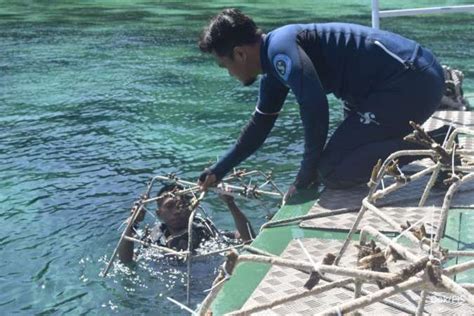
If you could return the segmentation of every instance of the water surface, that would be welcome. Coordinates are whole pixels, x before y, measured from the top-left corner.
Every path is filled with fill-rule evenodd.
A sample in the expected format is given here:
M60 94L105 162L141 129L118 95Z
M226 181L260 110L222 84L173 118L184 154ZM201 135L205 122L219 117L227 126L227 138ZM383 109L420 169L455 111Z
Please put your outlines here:
M144 190L146 181L154 174L176 172L183 178L192 179L234 141L255 106L258 86L243 88L208 57L200 54L196 46L198 34L208 19L220 9L236 5L230 1L195 2L179 1L0 1L0 226L0 311L4 314L148 314L173 315L184 313L164 298L168 296L184 301L183 269L178 265L160 265L144 260L131 268L118 268L106 279L98 277L119 236L118 228L138 194ZM474 89L474 26L472 14L384 19L382 27L416 39L433 50L443 62L462 69L466 74L465 90L472 93ZM237 6L253 17L265 31L292 22L342 21L370 24L368 1L255 1ZM246 163L246 167L273 170L278 184L284 188L291 183L296 172L302 149L302 131L294 99L290 97L273 132L263 148ZM193 285L193 308L205 296L202 290L208 287L220 258L196 264ZM240 205L255 225L261 224L266 213L260 210L275 207L270 201L256 203L239 200ZM232 220L215 197L206 202L218 226L224 229L232 229ZM340 104L331 98L331 128L341 120ZM469 1L418 1L415 6L468 3ZM398 1L384 1L383 8L396 8Z

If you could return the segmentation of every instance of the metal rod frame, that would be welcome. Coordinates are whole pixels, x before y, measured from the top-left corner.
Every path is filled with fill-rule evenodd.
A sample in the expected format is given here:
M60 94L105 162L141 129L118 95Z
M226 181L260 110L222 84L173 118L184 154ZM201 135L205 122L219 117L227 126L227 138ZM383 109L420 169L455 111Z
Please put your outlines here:
M387 168L395 159L405 156L423 156L430 157L436 161L441 161L436 151L431 150L418 150L400 151L392 154L384 162L379 170L376 178L363 202L357 218L337 256L335 265L315 265L312 259L308 262L285 259L248 247L244 247L260 255L239 255L237 262L256 262L287 267L308 272L328 273L348 277L341 283L354 283L354 299L332 307L320 313L319 315L348 313L385 299L395 294L411 290L421 290L421 295L414 314L423 315L427 296L432 292L448 292L458 295L466 301L470 306L474 306L474 296L469 292L474 286L470 284L462 285L456 283L447 276L459 273L474 268L474 260L452 266L441 270L440 284L434 285L427 275L427 268L411 276L386 272L377 272L358 269L338 268L337 264L345 252L362 218L366 211L371 211L392 226L411 241L416 247L412 249L398 242L399 238L391 239L373 227L367 226L362 228L360 236L360 242L365 243L369 235L373 238L386 245L386 250L393 249L407 261L406 269L411 264L418 262L445 262L448 257L469 256L474 256L474 251L452 251L444 254L439 247L439 242L445 227L453 195L463 184L474 179L474 168L446 166L439 162L410 176L410 181L404 182L397 182L385 188L378 189L382 180L386 176ZM438 222L436 236L430 245L421 245L419 240L410 230L402 231L399 224L379 210L374 204L379 199L416 180L432 174L426 186L418 205L423 206L440 170L453 170L457 172L471 172L450 185L443 202L441 217ZM323 289L329 289L342 280L318 286L312 290L299 293L245 310L235 311L230 315L245 315L251 312L261 311L294 300L319 293ZM363 283L389 279L399 282L373 293L364 293L361 289ZM474 135L474 131L463 128L458 128L453 131L446 143L444 149L451 154L455 149L454 137L460 133ZM271 222L267 224L267 228L290 222L300 221L303 217L297 217L285 221ZM213 298L206 298L206 308L200 312L205 313L207 308L211 306L211 300L218 295L214 291ZM472 154L472 151L457 150L457 154Z
M131 213L127 220L127 224L107 265L101 275L103 278L107 275L117 256L119 247L123 240L133 241L162 253L166 256L175 256L181 258L185 258L187 266L186 295L186 304L190 305L191 276L192 264L192 258L201 258L222 253L234 249L242 247L243 245L238 245L202 254L194 254L192 248L193 242L192 238L193 220L198 210L198 206L204 197L206 192L201 192L200 187L193 182L179 179L174 175L155 175L149 182L145 194L140 197L135 203ZM150 198L150 194L153 187L157 181L168 182L173 182L186 188L172 193L176 195L193 194L194 198L191 203L191 213L188 224L188 246L186 251L177 251L128 236L126 236L126 232L129 231L140 213L145 210L146 205L164 198L163 196ZM217 187L211 187L207 190L220 194L233 195L243 195L247 198L256 197L260 195L283 198L284 194L273 181L270 174L268 175L258 170L246 171L235 171L223 180ZM251 176L255 176L265 179L264 184L251 187L244 184L240 185L235 185L229 182L237 180L242 181ZM273 191L262 190L263 187L269 185ZM196 192L200 192L200 196L195 196ZM219 289L215 289L211 292L215 293Z

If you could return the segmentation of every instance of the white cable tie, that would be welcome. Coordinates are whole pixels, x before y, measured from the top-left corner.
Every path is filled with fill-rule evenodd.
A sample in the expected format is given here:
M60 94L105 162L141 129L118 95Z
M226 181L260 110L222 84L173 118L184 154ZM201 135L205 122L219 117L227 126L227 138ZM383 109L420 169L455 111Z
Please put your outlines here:
M193 200L191 201L191 205L198 199L196 195L193 191L191 191L192 197L193 195Z
M167 299L178 306L182 309L186 310L187 311L193 315L199 315L196 312L185 305L169 297L167 297Z
M408 232L410 231L410 229L414 227L420 223L428 217L430 215L427 215L417 221L411 225L396 237L391 241L397 241L397 240Z
M405 177L405 175L402 171L398 165L397 163L396 167L402 177Z
M155 215L156 214L154 214L145 207L142 208L145 210L145 211L156 219L157 219Z
M452 177L456 176L455 175L455 158L456 144L454 144L452 151Z
M320 264L316 264L313 260L305 247L299 238L296 239L296 240L303 251L305 255L313 266L314 270L317 272L319 272Z
M126 220L121 223L117 229L118 230L120 230L126 223L127 225L128 220L127 218Z
M451 125L450 124L447 132L443 141L442 146L444 148L446 144L450 134L450 132L453 126Z
M133 227L133 224L131 228L135 233L135 234L139 235L138 231Z
M210 288L203 291L205 293L211 292L212 291L222 283L226 281L231 277L225 276L224 279L221 280Z
M265 182L257 188L261 189L262 188L270 182L268 181Z

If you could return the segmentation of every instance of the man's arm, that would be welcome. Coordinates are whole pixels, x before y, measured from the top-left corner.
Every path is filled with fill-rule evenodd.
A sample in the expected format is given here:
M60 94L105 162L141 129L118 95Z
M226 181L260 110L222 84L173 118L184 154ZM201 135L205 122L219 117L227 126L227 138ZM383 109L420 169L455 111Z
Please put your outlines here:
M124 238L119 246L118 252L119 258L123 263L127 263L133 261L133 257L134 243L131 241L125 239ZM143 221L145 216L145 211L141 210L137 217L135 222L136 224L139 222ZM124 236L133 237L134 225L131 226L126 232ZM130 216L133 216L133 208Z
M221 195L221 197L227 205L227 206L233 217L235 225L240 236L240 237L244 242L251 241L255 235L253 230L249 221L243 213L238 207L235 203L234 197L227 195Z
M131 241L124 239L123 239L119 246L118 253L120 261L124 263L129 263L129 262L133 261L133 255L134 243ZM133 228L132 227L126 231L125 236L132 237L133 235L132 230L133 232Z
M304 129L304 136L305 144L303 157L300 168L294 184L299 188L304 188L311 184L317 177L317 166L327 137L329 117L328 102L317 72L312 62L305 52L295 41L290 33L281 32L274 36L273 40L273 44L269 50L274 71L278 74L279 78L285 85L289 86L295 95L300 107L300 114Z
M268 75L264 75L260 82L260 86L259 99L254 113L249 121L242 131L237 141L218 162L202 173L199 179L201 184L206 182L207 175L215 175L215 182L220 181L229 171L251 155L262 145L273 127L287 95L289 89L280 82L274 76ZM203 189L207 188L206 184Z

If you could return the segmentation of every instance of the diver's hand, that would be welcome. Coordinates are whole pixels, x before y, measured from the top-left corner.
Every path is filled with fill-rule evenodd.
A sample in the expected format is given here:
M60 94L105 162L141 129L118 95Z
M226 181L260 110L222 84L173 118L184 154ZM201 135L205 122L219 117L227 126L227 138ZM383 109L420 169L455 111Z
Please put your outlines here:
M135 224L139 224L138 223L143 221L145 217L145 211L143 209L139 210L137 209L138 207L136 204L131 210L130 214L132 217L134 213L138 211L139 211L139 213L136 218L135 220Z
M201 174L198 180L198 184L200 187L201 191L207 191L208 187L217 185L217 181L218 183L216 175L209 170L210 169L205 169Z
M286 203L291 197L295 195L298 191L295 185L291 185L288 189L283 198L283 202Z

